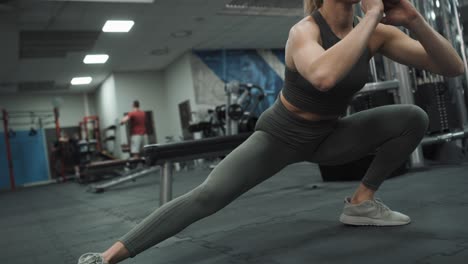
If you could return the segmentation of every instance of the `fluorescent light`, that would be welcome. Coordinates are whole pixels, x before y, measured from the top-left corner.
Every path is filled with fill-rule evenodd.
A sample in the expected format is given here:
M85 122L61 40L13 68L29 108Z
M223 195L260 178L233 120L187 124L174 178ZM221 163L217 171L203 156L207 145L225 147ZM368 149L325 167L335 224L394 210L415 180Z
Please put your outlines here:
M97 54L93 55L86 55L86 56L83 61L86 64L102 64L106 63L109 58L109 55L105 54Z
M76 77L72 79L71 82L72 85L86 85L91 83L92 81L92 77Z
M129 32L135 23L133 22L135 21L127 20L108 20L105 24L102 30L104 31L102 32Z
M126 3L152 3L155 1L153 0L74 0L72 1L79 2L109 2ZM62 2L67 1L67 2L71 0L48 0L51 1L55 1Z

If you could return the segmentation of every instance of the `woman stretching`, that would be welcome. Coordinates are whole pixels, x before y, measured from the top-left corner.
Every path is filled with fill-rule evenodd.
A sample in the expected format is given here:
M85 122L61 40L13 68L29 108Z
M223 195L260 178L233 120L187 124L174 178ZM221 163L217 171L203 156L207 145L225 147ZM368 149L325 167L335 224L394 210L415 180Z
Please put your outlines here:
M385 179L405 161L421 141L428 126L428 117L422 109L414 105L388 105L360 112L340 119L353 95L361 89L368 80L369 60L376 53L382 54L400 63L446 76L457 76L464 72L463 62L448 41L431 28L408 0L314 0L305 0L304 5L307 16L292 27L286 47L286 68L285 85L275 104L261 115L253 135L224 159L211 173L203 183L188 193L175 199L159 208L103 253L88 253L79 258L79 264L94 263L106 263L113 264L134 256L176 234L191 224L218 211L252 188L275 174L288 165L304 161L327 165L343 164L360 158L375 151L375 158L354 194L346 199L340 222L350 225L396 226L410 223L410 218L404 214L391 210L379 200L374 199L374 195ZM358 22L354 15L355 4L360 3L365 14ZM394 26L403 26L410 30L419 41L412 39Z

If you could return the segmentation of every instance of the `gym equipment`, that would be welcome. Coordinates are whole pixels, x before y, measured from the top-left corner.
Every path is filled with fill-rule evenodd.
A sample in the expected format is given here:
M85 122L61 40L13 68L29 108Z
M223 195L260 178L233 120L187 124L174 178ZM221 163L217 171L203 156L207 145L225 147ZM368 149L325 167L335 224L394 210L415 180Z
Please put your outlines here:
M2 117L4 128L5 134L4 132L5 138L5 142L8 160L8 165L11 189L14 190L15 188L15 184L13 167L13 163L11 155L11 147L9 139L10 137L11 131L8 127L8 115L6 111L7 110L2 110Z
M392 81L375 82L371 83L367 83L359 92L355 94L347 110L347 115L364 110L383 105L392 104L396 104L400 102L398 91L400 85L398 80L390 80Z
M104 140L103 140L106 146L105 149L106 149L111 153L113 154L114 152L116 140L116 135L117 127L116 125L112 125L106 128L105 127L104 133L105 137ZM112 142L113 144L112 150L109 150L109 143Z
M172 199L172 184L173 164L176 162L203 158L216 157L228 154L248 138L252 133L245 133L237 135L218 137L205 139L180 142L163 144L149 145L144 147L144 153L147 163L151 166L162 166L161 172L160 193L160 206L168 202Z
M260 103L262 103L266 96L264 89L254 84L244 84L234 81L227 84L225 88L227 101L227 104L217 106L214 110L208 110L208 114L210 115L210 120L192 124L188 128L190 133L203 132L203 138L225 135L233 135L241 133L248 133L253 132L258 119L255 115L257 114Z
M129 158L131 159L122 159L101 161L93 162L83 165L81 169L81 183L98 181L103 179L110 174L114 174L121 175L127 173L122 173L119 171L125 171L125 168L135 168L139 163L143 163L146 161L143 159Z
M396 96L398 103L407 104L415 104L426 110L429 114L431 125L429 132L433 134L428 137L434 137L445 138L454 133L460 133L468 128L468 86L466 82L468 78L468 71L465 72L465 78L460 77L454 78L445 78L441 76L402 65L377 54L371 61L371 71L373 81L397 79L400 83ZM468 68L465 41L460 41L463 37L458 9L459 5L457 1L453 0L438 2L437 8L431 1L419 0L412 0L413 5L425 16L426 20L436 31L445 36L455 49L460 51L466 68ZM413 152L410 159L411 168L425 167L422 146L435 140L423 140L424 143ZM368 104L375 103L375 96L370 96ZM459 139L465 149L467 148L466 140ZM402 29L406 34L411 35L408 30ZM447 93L451 95L450 99L446 97ZM356 9L358 13L362 10Z
M82 121L82 122L79 123L80 131L80 140L84 140L90 145L95 145L95 147L91 146L88 148L93 149L95 148L97 152L101 152L102 146L100 138L100 124L99 117L97 116L85 116ZM88 128L89 124L91 126L89 130Z
M114 170L131 167L137 167L127 172L122 173L119 178L111 180L111 181L104 183L90 186L90 190L96 193L101 193L110 188L130 181L134 181L139 178L143 177L159 169L154 167L148 168L139 168L136 165L145 163L145 159L131 158L127 160L118 160L98 162L92 163L85 166L85 174L89 176L94 175L101 175L105 172L109 172L110 170Z
M144 164L145 160L140 158L131 158L129 159L117 159L106 161L91 163L85 166L85 175L92 180L98 178L102 179L102 175L109 174L117 174L119 177L108 182L96 185L92 185L89 189L97 193L104 192L105 190L129 181L134 181L149 174L155 170L155 168L141 168L137 165ZM111 125L105 129L106 135L105 141L115 141L117 126L115 125ZM154 136L152 112L146 112L146 126L148 134ZM126 126L128 141L130 143L130 139L131 121ZM124 153L127 149L129 153L131 149L122 147ZM103 157L103 150L98 153ZM107 154L106 156L111 156Z
M226 135L234 135L240 133L244 133L253 132L257 119L254 115L257 110L260 103L264 100L266 93L262 87L249 83L240 83L236 81L232 81L227 84L225 88L226 94L226 105L218 106L216 109L217 115L219 120L226 124ZM251 104L253 100L255 103Z
M102 145L100 127L100 120L98 116L85 116L81 122L79 122L80 134L79 132L80 138L79 145L81 156L81 163L87 164L99 161L106 160L117 160L117 158L113 156L113 153L110 153L103 148ZM104 130L106 134L106 139L105 137L104 142L113 141L115 140L115 130L117 129L115 125L111 125ZM112 132L111 135L107 135L107 132Z
M447 85L442 82L435 82L433 83L427 83L419 85L414 95L416 104L426 111L430 119L428 134L443 133L455 130L460 126L460 118L455 105L452 102L452 94Z
M463 130L465 131L459 131L457 132L444 134L435 136L427 137L424 138L421 143L422 146L426 146L434 144L444 143L445 142L449 142L455 140L468 138L468 129Z
M150 167L146 169L136 172L134 172L126 176L123 176L117 179L113 180L109 182L98 185L94 185L90 187L90 191L91 190L96 193L101 193L110 188L113 187L117 186L130 181L136 181L136 179L147 176L149 174L155 172L159 170L159 167L154 166L156 167Z
M5 134L5 141L9 174L10 186L11 190L15 190L16 186L15 181L15 176L12 155L10 140L10 137L13 137L17 134L9 127L13 125L23 126L27 126L31 125L31 130L29 134L31 136L35 130L34 126L37 119L37 124L39 129L48 124L55 124L56 135L57 141L60 137L61 129L60 130L59 113L59 108L55 108L52 110L38 110L16 111L12 111L8 112L6 109L2 109L2 117ZM25 122L11 123L10 121L14 119L26 119L24 118L30 119L30 122ZM62 170L61 175L63 180L65 181L64 170ZM54 119L52 121L48 119ZM62 162L63 165L63 159Z
M203 138L206 138L215 136L213 132L213 128L216 126L210 121L211 122L201 122L193 124L190 125L188 129L190 133L202 132Z

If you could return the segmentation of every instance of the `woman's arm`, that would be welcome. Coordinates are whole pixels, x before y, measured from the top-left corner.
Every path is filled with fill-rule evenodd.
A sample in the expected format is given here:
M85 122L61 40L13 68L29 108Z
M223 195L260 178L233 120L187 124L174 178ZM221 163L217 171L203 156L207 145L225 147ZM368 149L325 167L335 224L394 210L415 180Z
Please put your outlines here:
M382 36L382 43L378 52L400 63L429 71L438 74L454 77L464 73L464 64L460 57L451 45L446 39L433 29L407 0L401 0L398 7L400 17L395 18L387 16L387 23L405 27L409 29L419 41L414 40L393 26L379 25L376 33Z
M377 25L381 19L383 14L383 5L380 0L375 2L374 8L368 10L365 16L355 28L344 38L331 48L325 51L318 42L319 36L319 30L316 25L312 26L305 23L296 25L291 31L288 43L288 52L291 52L294 64L299 73L320 91L327 91L334 87L336 83L346 76L356 62L359 60L368 44L369 40ZM379 1L382 5L380 10Z

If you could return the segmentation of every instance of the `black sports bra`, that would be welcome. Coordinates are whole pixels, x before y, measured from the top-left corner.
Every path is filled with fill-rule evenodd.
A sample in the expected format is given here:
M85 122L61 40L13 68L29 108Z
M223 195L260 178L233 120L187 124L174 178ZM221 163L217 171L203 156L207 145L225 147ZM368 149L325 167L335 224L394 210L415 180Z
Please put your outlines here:
M315 113L322 115L340 115L344 114L349 103L355 93L362 89L365 84L369 81L369 61L371 54L367 48L358 61L346 76L329 91L323 92L317 89L298 72L290 69L286 66L285 75L285 83L282 92L287 101L303 111ZM333 32L319 11L315 10L312 15L319 27L322 41L323 48L327 50L341 40ZM353 26L359 22L356 17Z

